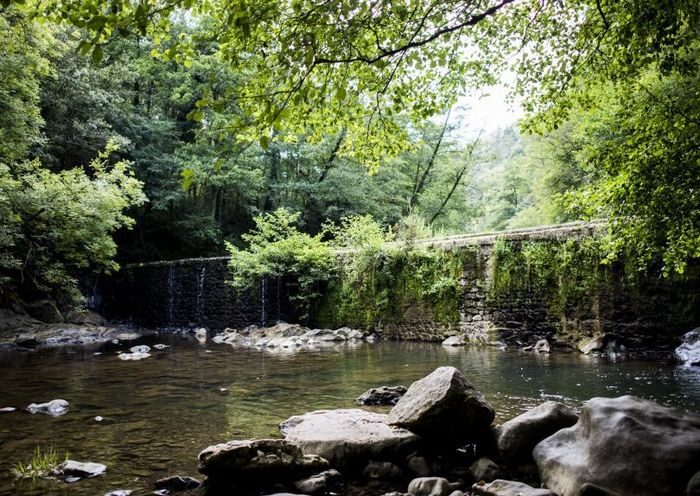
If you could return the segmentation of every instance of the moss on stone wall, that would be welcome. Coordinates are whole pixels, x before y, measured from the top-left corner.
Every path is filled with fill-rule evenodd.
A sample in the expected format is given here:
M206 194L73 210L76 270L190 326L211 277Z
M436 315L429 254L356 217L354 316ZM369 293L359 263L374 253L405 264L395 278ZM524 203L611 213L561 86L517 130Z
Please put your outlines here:
M501 300L516 298L525 294L535 293L542 296L548 303L550 314L561 315L611 288L615 271L619 274L619 265L614 268L606 257L596 238L514 242L500 237L493 246L490 266L488 300L492 304L498 304ZM635 271L629 271L622 267L623 279L632 284L638 276Z
M438 249L415 247L382 246L365 249L340 256L338 277L331 282L324 298L318 308L314 319L317 325L329 327L340 325L350 325L370 330L381 323L398 323L413 320L429 320L443 323L458 322L460 318L460 306L463 291L460 282L464 272L465 259L474 258L474 251L467 249L448 251Z

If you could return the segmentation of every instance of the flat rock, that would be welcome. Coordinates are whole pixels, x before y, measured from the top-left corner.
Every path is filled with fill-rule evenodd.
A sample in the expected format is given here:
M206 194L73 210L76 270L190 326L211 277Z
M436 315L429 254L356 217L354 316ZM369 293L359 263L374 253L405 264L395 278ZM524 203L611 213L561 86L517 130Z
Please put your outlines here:
M72 460L66 460L61 464L56 472L59 475L64 478L89 478L99 476L107 472L107 466L99 463L89 462L80 462Z
M406 392L408 388L398 385L400 386L383 386L369 389L357 398L356 401L359 405L395 405Z
M408 429L434 442L458 443L466 439L479 437L487 430L494 418L494 410L458 369L448 366L440 367L424 378L413 383L405 394L393 408L389 414L387 423Z
M329 461L332 465L342 469L350 468L360 470L365 466L368 460L387 461L404 457L418 445L420 438L413 433L401 428L389 426L386 422L388 416L359 409L341 409L337 410L320 410L289 418L280 425L280 430L287 440L298 443L304 453L318 455Z
M129 361L136 361L144 359L150 357L150 353L134 352L129 353L121 353L117 355L120 360Z
M578 422L572 427L560 430L537 444L533 452L544 486L561 496L578 496L582 487L587 484L596 488L598 494L612 493L621 496L643 496L680 495L684 493L690 480L697 471L700 458L700 416L630 396L623 396L618 398L594 398L584 404Z
M262 439L260 440L248 440L232 441L207 447L198 456L199 463L198 470L212 479L229 479L233 480L242 479L298 479L312 475L328 468L328 461L316 455L303 453L301 447L297 444L288 440L280 439Z
M490 483L482 485L476 483L472 487L472 493L476 496L558 496L548 489L534 488L522 482L498 479Z
M681 345L676 348L674 352L674 356L679 362L689 366L700 366L700 328L696 328L683 336Z
M27 406L26 410L32 414L40 413L52 416L60 416L66 414L69 408L69 404L66 400L60 399L55 399L45 403L38 404L34 403Z
M574 425L578 419L577 415L560 402L548 401L506 422L498 429L497 442L499 453L503 459L510 462L527 463L532 461L532 451L536 444L560 430Z
M0 408L0 413L11 413L17 410L15 407L2 407L4 408Z

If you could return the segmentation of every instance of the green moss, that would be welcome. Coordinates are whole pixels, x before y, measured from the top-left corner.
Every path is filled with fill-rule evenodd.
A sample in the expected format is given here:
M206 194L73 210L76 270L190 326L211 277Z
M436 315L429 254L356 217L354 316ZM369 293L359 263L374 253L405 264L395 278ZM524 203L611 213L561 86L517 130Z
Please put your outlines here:
M549 305L550 314L562 315L596 295L600 295L607 288L612 287L613 270L596 238L515 242L500 237L493 246L490 276L491 282L488 294L489 303L496 304L506 299L524 298L529 295L536 294L545 298Z
M339 276L331 283L314 321L321 325L352 325L370 330L380 323L399 323L415 318L447 323L459 321L459 306L462 294L460 283L466 258L473 256L475 252L468 250L445 251L433 248L384 246L364 249L344 256L339 263Z

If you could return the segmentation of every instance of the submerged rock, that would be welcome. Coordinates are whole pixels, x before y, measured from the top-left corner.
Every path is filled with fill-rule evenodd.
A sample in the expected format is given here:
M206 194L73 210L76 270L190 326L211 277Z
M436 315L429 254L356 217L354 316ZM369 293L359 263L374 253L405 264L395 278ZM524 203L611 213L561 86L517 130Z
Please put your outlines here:
M450 483L447 479L439 477L422 477L414 479L409 483L408 490L408 494L412 496L449 496L456 490L460 488L461 484L457 483Z
M120 489L118 490L114 490L107 493L103 496L128 496L132 494L134 492L131 490L124 490Z
M17 410L15 407L2 407L4 408L0 408L0 413L9 413L13 412Z
M60 399L55 399L46 403L38 404L33 403L27 406L26 410L32 414L40 413L52 416L60 416L66 414L69 408L69 404L66 400Z
M534 488L524 483L514 481L497 479L490 483L482 485L476 483L472 487L472 491L475 496L558 496L546 489Z
M104 474L107 470L107 466L99 463L89 462L80 462L72 460L65 460L53 474L64 479L69 478L78 478L78 479L95 477Z
M587 483L600 493L605 491L622 496L642 496L681 495L697 470L700 457L700 416L630 396L617 398L594 398L584 404L578 422L572 427L560 430L537 444L533 452L544 486L561 496L578 496L581 488Z
M418 436L404 429L390 426L386 422L388 416L359 409L340 409L338 410L320 410L289 418L280 425L280 430L287 440L298 444L304 453L319 455L338 468L360 470L364 467L368 460L384 461L402 458L415 449L420 440Z
M389 424L405 428L427 438L433 442L447 442L452 444L480 436L487 430L494 418L494 410L468 381L460 371L453 367L440 367L426 377L413 383L389 414L388 420Z
M371 388L358 397L355 401L360 405L395 405L406 392L408 388L398 385L400 386L383 386L376 388Z
M151 350L150 346L144 345L138 345L130 348L130 352L136 354L145 354L149 353Z
M157 480L154 485L155 489L164 489L170 492L179 491L184 491L196 489L201 486L201 481L195 478L187 476L171 476Z
M561 403L548 401L506 422L498 428L497 441L498 449L502 458L509 462L527 463L532 461L532 451L536 444L563 428L569 427L575 424L579 418L570 409Z
M282 439L263 439L259 440L250 440L232 441L207 447L198 456L199 463L198 470L212 479L235 480L272 480L297 479L317 473L328 468L328 461L316 455L304 454L298 444Z
M682 339L682 344L675 349L674 354L676 358L679 362L689 366L700 366L700 327L685 334Z

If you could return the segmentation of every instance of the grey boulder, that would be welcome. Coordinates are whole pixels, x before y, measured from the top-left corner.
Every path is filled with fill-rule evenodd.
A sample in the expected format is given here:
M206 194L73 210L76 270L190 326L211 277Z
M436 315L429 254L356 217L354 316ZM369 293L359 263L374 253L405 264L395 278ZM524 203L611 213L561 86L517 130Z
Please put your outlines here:
M66 414L69 408L69 404L66 400L60 399L55 399L45 403L37 404L33 403L27 406L26 410L32 414L40 413L52 416L60 416Z
M458 483L450 483L447 479L439 477L422 477L414 479L409 483L408 490L408 494L412 496L449 496L462 485Z
M198 470L212 479L233 480L259 479L264 480L265 478L296 479L308 476L328 468L328 461L315 455L305 455L298 444L282 439L261 439L232 441L207 447L198 454L199 463Z
M360 405L395 405L406 392L407 388L403 386L383 386L376 388L372 388L366 391L355 400Z
M534 488L524 483L507 480L497 479L490 483L482 485L476 483L472 487L472 493L476 496L558 496L546 489Z
M304 454L315 454L329 461L332 465L341 469L362 470L368 460L391 460L404 457L414 450L421 438L405 429L390 426L385 422L388 416L359 409L340 409L338 410L322 410L291 417L280 425L280 430L287 440L299 445Z
M700 328L697 328L685 334L682 339L682 344L675 349L674 354L677 360L685 365L692 366L700 366Z
M439 444L444 442L457 443L467 439L480 437L487 430L494 418L494 410L458 369L446 366L438 368L427 376L413 383L405 394L393 408L389 414L388 420L389 424L408 429Z
M506 422L498 429L497 440L498 449L501 456L505 461L526 463L532 461L532 451L536 444L560 430L574 425L578 419L577 415L561 403L552 401L548 401Z
M54 473L63 478L76 478L80 479L85 478L89 478L104 474L107 470L107 466L99 463L89 462L80 462L72 460L65 460Z
M584 404L578 422L573 426L559 431L537 444L533 452L544 486L561 496L578 496L583 486L595 487L597 494L616 494L622 496L645 496L682 495L697 469L700 458L700 416L630 396L616 398L594 398Z

